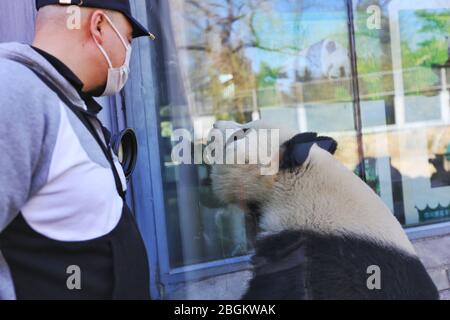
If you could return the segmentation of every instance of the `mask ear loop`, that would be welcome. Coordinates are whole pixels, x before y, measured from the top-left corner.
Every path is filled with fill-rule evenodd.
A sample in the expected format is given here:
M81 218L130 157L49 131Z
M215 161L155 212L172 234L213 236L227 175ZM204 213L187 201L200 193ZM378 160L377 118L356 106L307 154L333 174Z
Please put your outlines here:
M103 46L101 46L95 38L96 37L93 37L94 41L99 49L102 53L107 61L107 62L109 66L109 68L111 68L112 70L113 66L112 63L108 55L104 49Z
M124 39L123 37L114 24L110 18L106 15L105 16L106 20L107 20L115 32L116 32L125 48L126 49L128 50L130 46Z
M127 44L127 43L112 21L107 15L104 15L106 19L118 36L124 46L126 50L126 55L124 63L126 65L128 65L131 59L131 45ZM111 68L113 68L112 63L110 63ZM105 53L104 48L102 51ZM109 58L108 59L110 62Z
M127 55L131 46L126 44L126 42L118 30L115 26L111 19L105 14L104 16L105 18L111 26L116 33L127 51ZM106 59L110 68L113 69L112 61L110 59L104 48L98 42L95 38L94 36L93 38L96 44ZM130 58L126 57L125 59L127 60Z

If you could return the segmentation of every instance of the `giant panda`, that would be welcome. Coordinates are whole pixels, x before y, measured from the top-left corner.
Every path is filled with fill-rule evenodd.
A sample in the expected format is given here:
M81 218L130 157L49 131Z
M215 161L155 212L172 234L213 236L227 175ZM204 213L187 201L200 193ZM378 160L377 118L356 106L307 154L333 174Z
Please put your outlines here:
M351 76L351 69L349 53L347 49L336 41L331 39L324 39L318 42L317 42L301 51L292 59L288 59L280 71L282 78L288 78L292 82L300 81L301 82L325 79L337 79Z
M259 164L213 164L211 176L213 192L225 203L235 204L242 208L246 214L257 218L258 228L254 254L252 258L253 274L243 299L275 299L439 299L438 292L401 226L384 203L362 180L333 157L337 147L336 141L328 137L321 137L314 133L301 133L284 128L278 128L279 132L279 149L272 159L279 162L279 171L273 175L261 175ZM215 129L223 132L233 130L234 137L227 140L223 152L247 153L248 147L245 137L252 131L276 128L261 121L240 125L233 122L220 121L214 125ZM244 154L245 159L249 159L249 154Z

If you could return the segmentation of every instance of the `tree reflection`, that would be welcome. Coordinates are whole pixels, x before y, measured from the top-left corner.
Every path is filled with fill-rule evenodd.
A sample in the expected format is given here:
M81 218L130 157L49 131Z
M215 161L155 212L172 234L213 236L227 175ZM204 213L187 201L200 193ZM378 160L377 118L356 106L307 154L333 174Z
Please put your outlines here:
M190 39L186 45L182 45L178 48L191 52L190 59L194 60L189 77L195 87L190 89L196 93L198 100L206 102L206 109L212 105L213 114L220 119L228 119L233 118L239 122L250 121L255 97L251 93L259 84L265 82L265 75L259 76L254 74L251 60L245 55L245 50L251 48L263 50L269 52L282 52L295 54L301 49L293 43L282 45L274 34L261 34L260 30L267 26L267 21L261 21L263 17L277 21L273 16L273 1L265 0L247 0L243 1L231 0L219 1L185 0L184 18L188 23ZM284 0L289 3L295 3L299 15L304 8L303 1ZM266 63L264 71L277 78L277 68L271 68ZM299 31L298 36L302 36Z

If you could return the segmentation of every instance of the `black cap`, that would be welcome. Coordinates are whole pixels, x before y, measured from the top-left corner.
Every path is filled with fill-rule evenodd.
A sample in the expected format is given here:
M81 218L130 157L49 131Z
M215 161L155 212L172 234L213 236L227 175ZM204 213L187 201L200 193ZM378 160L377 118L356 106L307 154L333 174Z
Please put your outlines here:
M36 0L36 7L38 11L42 7L49 5L76 5L82 7L87 7L105 9L112 10L120 12L126 16L130 22L133 28L133 38L147 36L154 40L155 36L151 33L134 18L131 13L131 9L130 5L129 0Z

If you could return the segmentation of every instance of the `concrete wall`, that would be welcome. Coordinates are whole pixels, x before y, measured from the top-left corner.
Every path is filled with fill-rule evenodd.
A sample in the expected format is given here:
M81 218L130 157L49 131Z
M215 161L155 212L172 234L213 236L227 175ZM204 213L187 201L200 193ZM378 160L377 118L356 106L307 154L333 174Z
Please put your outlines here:
M238 300L246 291L248 281L250 280L252 275L251 271L247 270L223 275L200 281L182 284L171 293L166 299L179 300Z
M246 289L246 285L251 276L251 271L247 270L239 272L223 275L200 281L182 284L173 291L167 298L170 299L192 299L221 300L232 300L239 299ZM445 236L426 238L412 241L419 256L439 290L441 294L441 299L446 300L450 300L450 234Z
M441 299L450 300L450 234L445 236L414 240L413 243L420 258L424 264L433 280L441 293Z

